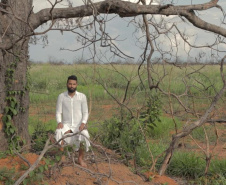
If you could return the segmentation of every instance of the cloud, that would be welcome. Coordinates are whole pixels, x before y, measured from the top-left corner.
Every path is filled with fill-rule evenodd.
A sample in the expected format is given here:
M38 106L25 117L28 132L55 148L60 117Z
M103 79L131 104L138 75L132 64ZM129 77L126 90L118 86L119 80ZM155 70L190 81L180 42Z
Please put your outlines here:
M55 3L55 0L48 0L51 1L49 2L46 0L33 0L34 12L40 11L41 10L45 8L50 8L53 6L49 3L51 2L53 4ZM64 8L68 7L68 3L67 0L63 0L63 1L57 4L56 7L57 8ZM84 4L83 1L84 0L71 0L71 1L74 7L75 6L79 6Z
M60 31L52 31L47 34L48 38L48 43L46 46L42 41L42 40L37 41L37 43L36 45L30 44L30 49L29 53L30 55L30 59L36 61L41 61L46 62L48 61L50 57L55 58L60 61L70 59L70 61L73 60L73 53L69 52L63 54L60 50L61 47L65 47L70 44L73 39L71 39L71 35L69 34L62 35Z
M81 51L76 52L62 51L61 52L60 48L68 48L75 49L81 46L76 40L75 35L65 32L61 35L60 31L52 31L48 32L49 42L48 46L43 49L42 43L35 45L30 45L30 59L37 61L48 61L50 57L52 57L58 60L62 60L66 61L70 63L74 61L76 57L79 58L85 54ZM130 21L133 18L121 18L118 16L110 22L107 22L106 32L113 38L117 37L118 41L113 41L122 51L128 55L138 58L142 52L141 45L138 45L135 37L139 38L144 35L139 31L135 32L135 28L136 29ZM167 22L168 27L177 21L177 25L182 33L186 33L188 36L188 41L195 45L211 44L215 41L216 35L202 30L193 26L192 24L187 21L183 22L178 16L171 16L167 17L158 15L155 15L156 22L160 22L163 17ZM218 8L213 8L207 11L203 11L195 12L204 20L211 23L225 27L225 25L220 25L220 18L223 18L222 12ZM181 37L177 33L176 40L179 45L178 54L182 57L187 57L187 53L190 49L189 45L184 43ZM34 11L36 12L44 8L49 8L51 7L50 3L46 0L34 0ZM161 36L158 41L162 48L166 51L170 49L170 40L167 41L166 37ZM192 55L197 55L200 51L210 53L210 50L205 48L206 49L196 49L192 50ZM100 43L96 43L96 49L102 52L108 51L109 53L109 48L101 48ZM75 6L83 4L83 0L73 0L73 6ZM67 6L67 1L65 0L56 7L63 7ZM220 0L219 4L226 10L226 2L221 2ZM89 50L84 50L86 57L90 57L90 54ZM225 50L226 45L222 45L221 48ZM137 2L137 0L131 0L131 2ZM157 4L161 1L155 1L155 4ZM140 16L136 16L136 20L138 20ZM197 3L202 3L205 1L200 1ZM170 39L174 39L171 34ZM172 52L176 52L175 47ZM175 41L171 42L175 45ZM110 18L114 15L109 15ZM189 2L185 1L184 4ZM56 0L52 0L53 3ZM99 2L97 0L93 2ZM150 14L148 17L150 18Z

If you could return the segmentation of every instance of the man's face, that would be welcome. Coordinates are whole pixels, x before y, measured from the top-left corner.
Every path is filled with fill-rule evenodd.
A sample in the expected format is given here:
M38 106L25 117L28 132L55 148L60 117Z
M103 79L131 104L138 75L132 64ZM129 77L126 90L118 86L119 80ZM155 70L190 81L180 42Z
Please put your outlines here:
M74 93L76 90L77 85L77 81L75 80L68 80L67 84L67 88L69 93Z

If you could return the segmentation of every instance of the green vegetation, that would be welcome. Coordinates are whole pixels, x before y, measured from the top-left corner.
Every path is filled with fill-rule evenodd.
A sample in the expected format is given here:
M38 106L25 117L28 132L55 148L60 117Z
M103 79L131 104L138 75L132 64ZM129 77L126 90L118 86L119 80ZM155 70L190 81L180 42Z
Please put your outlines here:
M182 177L191 178L196 179L194 178L198 178L204 175L205 165L205 163L203 159L201 159L201 157L194 153L188 152L175 152L175 153L170 164L168 170L167 168L167 173L171 175Z
M137 165L144 170L148 171L153 163L151 156L148 150L147 149L147 145L146 147L145 142L142 146L141 144L137 149L137 153L136 160ZM151 150L152 154L154 158L154 159L159 155L163 153L167 148L167 143L160 139L158 143L151 142L149 143L149 147ZM162 155L159 159L158 157L157 164L156 162L155 166L157 170L160 166L161 164L162 159L163 161L163 157Z
M205 181L209 182L207 184L225 184L226 170L226 160L221 160L213 159L210 164L209 172L208 173L206 177L204 173L206 164L202 156L194 153L188 152L181 152L181 151L175 153L171 162L167 170L168 175L183 177L189 179L191 184L206 184L204 183Z
M18 136L16 127L13 122L14 117L16 117L19 111L23 113L24 113L25 107L23 107L22 102L18 101L18 100L22 99L24 95L27 90L27 84L24 84L24 89L22 90L13 90L12 87L15 82L14 75L17 64L19 60L17 57L8 67L6 70L6 73L5 78L6 76L5 85L6 95L5 99L6 105L4 108L4 115L2 119L2 121L4 124L4 132L8 140L8 152L13 154L13 150L18 149L19 149L21 144L25 143L23 139Z
M8 169L5 167L1 168L0 169L0 181L4 181L4 185L12 185L14 182L14 178L15 178L17 174L15 176L15 169Z
M170 131L174 131L175 127L175 125L172 119L168 117L166 117L160 116L160 120L162 121L156 121L156 127L155 127L151 130L150 131L150 136L154 139L164 139L169 140L167 139L171 136ZM181 123L178 119L176 119L176 123L177 127L179 127L180 128L182 124Z
M31 134L32 138L32 143L33 141L32 149L34 152L38 151L42 151L42 149L43 149L47 139L48 139L48 134L50 133L54 133L54 131L53 130L49 130L45 125L41 124L37 124L34 129L34 131L32 135Z
M202 127L195 129L192 133L193 138L196 139L197 139L204 142L205 140L205 133L204 128L206 131L206 133L208 137L210 142L216 142L217 137L214 131L214 127L212 125L208 125L208 127Z
M89 132L93 138L97 137L103 145L118 152L129 166L132 159L136 164L136 170L148 170L153 164L153 159L157 158L154 169L158 169L163 159L164 155L162 155L167 148L171 140L171 136L183 127L186 121L191 122L197 119L197 116L184 112L184 107L179 104L174 97L169 95L169 92L178 95L183 94L186 92L188 96L181 96L181 100L188 109L192 109L196 112L202 113L208 107L212 97L222 86L221 76L217 65L209 66L194 65L185 67L177 68L171 65L154 65L153 82L156 82L161 79L160 87L167 95L163 96L160 92L154 89L150 92L148 85L146 69L142 67L140 73L141 82L137 73L137 65L98 65L84 64L62 65L38 64L32 64L30 70L31 86L30 103L29 132L34 142L32 148L35 151L40 151L44 145L49 133L54 132L56 127L55 118L55 109L57 96L62 92L66 91L66 80L69 75L74 74L78 75L78 91L85 93L88 99L90 113L89 124ZM203 159L205 156L198 155L194 153L178 149L173 156L171 163L167 171L169 175L184 177L190 180L191 184L203 184L204 180L208 180L209 184L223 184L225 177L225 160L219 160L215 159L211 161L208 176L203 177L206 163ZM191 133L192 137L200 142L205 142L205 137L203 128L197 128ZM213 132L214 128L212 125L206 125L205 128L211 142L216 142L216 134ZM170 111L174 111L174 116L169 116ZM168 75L161 80L164 73Z

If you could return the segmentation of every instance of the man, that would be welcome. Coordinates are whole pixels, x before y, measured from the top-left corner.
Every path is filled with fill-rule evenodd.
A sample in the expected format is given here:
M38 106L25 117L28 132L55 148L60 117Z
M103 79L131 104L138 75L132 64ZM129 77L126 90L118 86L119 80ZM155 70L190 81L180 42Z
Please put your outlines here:
M86 146L86 151L88 151L90 146L90 143L88 139L90 137L88 132L86 129L86 125L88 118L88 109L86 96L82 93L76 91L77 85L77 77L74 75L72 75L68 77L67 83L67 87L68 91L61 93L58 97L56 108L56 119L58 124L57 127L55 134L55 139L58 141L63 137L66 135L71 135L74 133L81 131L81 133L71 137L68 137L61 141L60 144L62 147L66 142L66 144L75 145L76 147L76 151L80 150L79 151L78 163L82 166L85 167L87 166L85 162L84 161L84 143Z

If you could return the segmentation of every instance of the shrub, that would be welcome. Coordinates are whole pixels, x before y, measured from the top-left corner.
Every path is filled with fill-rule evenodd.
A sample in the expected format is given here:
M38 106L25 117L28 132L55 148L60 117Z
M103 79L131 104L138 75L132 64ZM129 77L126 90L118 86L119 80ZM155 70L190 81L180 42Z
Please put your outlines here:
M201 177L203 174L204 176L205 165L205 161L199 156L197 154L185 152L175 152L173 156L170 164L167 170L167 173L173 176L185 177L186 178L191 178L193 179Z
M16 178L14 177L18 175L16 174L15 173L15 169L8 169L5 167L1 168L0 169L0 183L1 181L4 182L4 185L9 185L14 184L14 182L13 178Z
M140 121L143 128L146 132L146 133L150 133L156 126L156 121L161 122L160 117L161 112L160 110L161 106L161 102L158 96L156 95L152 96L150 96L150 97L147 101L145 106L144 107L141 111L139 118Z
M120 138L123 126L123 123L116 117L114 117L109 120L104 121L104 122L101 128L102 133L101 137L101 141L103 144L105 146L111 149L115 150L119 148L119 138Z
M152 164L152 162L150 154L147 148L146 143L143 143L143 144L138 147L137 146L137 151L136 160L137 164L143 168L149 169ZM155 143L149 143L149 147L151 151L154 158L156 158L159 154L163 153L166 149L167 145L166 145L160 141L161 142ZM160 166L162 160L163 162L163 157L165 156L163 156L158 159L158 160L155 167L158 169Z
M211 161L209 170L207 175L204 174L206 164L204 160L199 156L197 154L185 152L180 152L175 153L169 166L167 170L167 174L174 176L184 177L190 180L188 184L198 184L202 185L207 183L208 184L221 185L225 185L226 169L226 160L219 160L215 159Z
M154 139L159 139L166 138L168 142L169 140L168 138L171 136L170 133L171 130L174 130L175 126L173 120L170 118L162 116L160 116L160 118L161 122L157 121L155 122L156 126L157 127L155 127L151 130L150 131L149 136ZM182 125L180 121L179 120L175 118L176 123L178 128Z
M209 170L210 174L219 175L226 177L226 159L222 160L219 160L215 159L211 161L210 168Z
M36 151L40 151L43 150L45 144L48 138L48 134L51 133L53 133L53 130L49 129L46 128L44 124L40 123L34 126L34 131L31 136L33 142L32 149L32 150Z
M221 174L220 175L216 175L206 176L208 177L204 176L194 180L190 180L188 184L194 185L192 184L198 185L202 185L206 184L211 185L226 185L226 177Z
M127 164L128 164L129 160L134 159L137 154L138 148L139 146L144 145L144 137L141 133L140 127L137 120L135 119L129 119L129 117L122 119L115 117L113 117L113 118L104 122L101 128L101 134L102 132L100 139L103 145L111 149L115 150L119 153L120 153L123 159L125 159Z
M155 122L159 120L160 113L159 108L159 99L155 97L151 97L147 102L146 106L141 110L140 116L138 119L129 117L129 115L122 110L120 117L116 116L109 120L105 120L101 128L102 135L101 135L100 139L104 146L114 150L117 150L127 162L132 159L140 158L136 156L141 154L139 151L140 149L145 150L141 147L146 147L143 131L148 135L152 129L156 126ZM146 160L145 156L141 159ZM142 161L138 160L141 165Z

